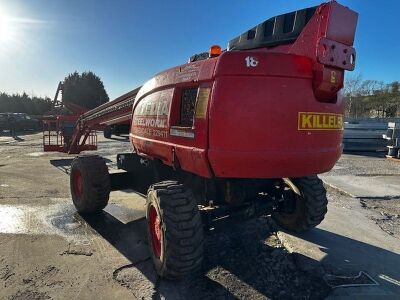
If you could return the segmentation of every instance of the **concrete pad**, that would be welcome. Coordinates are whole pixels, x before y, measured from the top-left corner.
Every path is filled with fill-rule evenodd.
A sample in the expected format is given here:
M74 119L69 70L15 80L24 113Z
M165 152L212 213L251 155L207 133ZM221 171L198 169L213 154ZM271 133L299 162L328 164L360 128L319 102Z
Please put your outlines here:
M326 184L347 194L353 197L360 198L389 198L400 197L400 176L366 176L344 175L320 175L320 177Z
M331 300L337 296L344 295L343 289L347 291L349 297L353 295L385 296L392 297L400 294L400 244L398 239L385 233L371 220L364 213L357 199L350 199L350 209L330 205L325 219L319 227L304 233L294 235L279 231L278 236L289 251L299 253L310 258L321 262L327 271L339 275L356 274L360 271L364 271L380 284L380 286L367 289L363 287L354 289L352 293L347 288L338 288L333 291Z
M16 141L14 139L13 137L5 136L0 136L0 145L3 144L8 144Z
M111 191L110 196L109 205L104 210L109 213L115 217L120 221L125 224L131 222L131 221L140 219L145 217L145 209L146 197L135 191L131 189L124 189L126 190L115 191Z
M325 300L380 300L378 299L385 300L398 300L398 295L392 294L387 292L383 290L379 287L350 287L346 288L339 288L334 290Z

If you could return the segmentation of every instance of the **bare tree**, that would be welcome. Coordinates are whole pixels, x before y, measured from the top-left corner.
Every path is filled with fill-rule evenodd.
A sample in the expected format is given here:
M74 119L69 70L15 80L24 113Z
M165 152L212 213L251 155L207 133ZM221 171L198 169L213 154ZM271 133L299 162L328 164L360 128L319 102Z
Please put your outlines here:
M353 102L355 98L361 96L362 86L363 81L362 79L362 75L360 74L355 75L357 76L348 77L346 78L344 88L344 93L347 100L346 111L346 115L350 116L353 108L354 103Z
M395 81L391 83L391 90L394 108L395 108L394 116L396 117L400 116L400 85L399 81Z

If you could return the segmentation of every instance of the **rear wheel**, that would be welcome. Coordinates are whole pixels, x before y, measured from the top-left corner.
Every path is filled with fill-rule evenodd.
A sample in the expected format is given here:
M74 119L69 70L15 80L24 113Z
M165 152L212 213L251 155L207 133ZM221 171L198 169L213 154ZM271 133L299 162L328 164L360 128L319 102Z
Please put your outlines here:
M315 227L321 223L327 211L327 207L328 201L326 195L326 190L321 180L316 176L307 176L309 177L295 178L291 180L292 185L287 183L283 195L284 199L282 207L272 215L274 219L282 228L293 231L300 232Z
M100 211L108 204L110 189L110 178L106 164L103 158L94 155L92 156L83 156L75 158L71 164L70 179L70 186L73 203L79 213L95 213Z
M196 201L191 191L182 184L175 181L165 181L152 185L149 189L147 195L146 212L146 216L148 224L148 239L151 255L156 271L161 277L170 278L177 278L183 275L197 270L201 265L203 257L203 226Z
M104 137L108 139L111 138L112 134L112 128L111 126L107 126L106 128L105 126L103 133Z

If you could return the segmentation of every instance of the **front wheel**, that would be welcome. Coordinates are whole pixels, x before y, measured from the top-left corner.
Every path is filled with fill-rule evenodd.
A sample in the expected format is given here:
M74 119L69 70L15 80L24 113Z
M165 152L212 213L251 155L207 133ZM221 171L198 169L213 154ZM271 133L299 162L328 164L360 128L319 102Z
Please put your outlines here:
M110 126L108 126L104 128L103 134L105 138L110 139L112 135L112 127Z
M272 215L277 224L283 228L292 231L301 232L317 226L322 222L327 211L327 206L328 202L325 188L322 181L316 176L310 176L292 179L288 182L286 182L285 189L283 192L283 205L275 212Z
M86 214L100 212L107 204L109 199L110 189L110 178L106 164L103 158L96 155L84 156L76 157L71 164L70 179L70 186L73 203L79 213L83 213Z
M196 201L190 189L175 181L165 181L152 185L149 189L147 194L146 211L146 216L148 224L148 241L154 266L158 274L162 277L173 279L177 278L194 271L200 267L203 257L203 226Z

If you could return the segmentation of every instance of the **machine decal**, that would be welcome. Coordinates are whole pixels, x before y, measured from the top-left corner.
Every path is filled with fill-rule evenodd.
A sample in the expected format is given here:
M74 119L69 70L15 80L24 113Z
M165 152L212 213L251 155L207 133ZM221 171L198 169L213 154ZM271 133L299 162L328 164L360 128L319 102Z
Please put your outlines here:
M246 67L256 67L258 65L258 61L255 57L249 56L248 55L245 59L246 65Z
M343 130L343 115L339 114L328 113L308 112L298 112L298 130Z
M197 101L195 111L195 117L198 118L205 119L206 117L207 109L209 98L210 93L211 89L209 88L200 88L197 97Z
M332 84L335 84L336 82L336 71L331 71L331 80L330 80Z
M133 115L133 126L132 133L139 136L151 138L168 138L168 117L171 103L172 93L172 89L170 90L162 91L151 94L140 101L135 108Z
M189 131L176 128L171 128L170 131L170 135L172 136L176 136L188 138L192 138L193 140L194 136L195 136L193 131Z
M188 81L195 80L198 78L200 71L200 65L197 63L193 63L183 66L182 65L179 69L179 73L178 71L175 76L175 81L180 82L184 82Z

